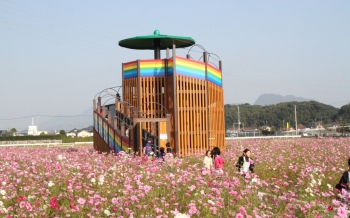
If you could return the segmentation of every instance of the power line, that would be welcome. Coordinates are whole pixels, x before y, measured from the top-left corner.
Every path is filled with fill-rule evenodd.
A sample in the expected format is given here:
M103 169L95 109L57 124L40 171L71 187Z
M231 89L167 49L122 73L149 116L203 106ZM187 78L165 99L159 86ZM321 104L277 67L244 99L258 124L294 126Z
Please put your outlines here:
M0 119L1 120L14 120L23 119L35 117L59 117L63 118L64 117L79 117L88 116L92 116L92 114L88 114L90 115L74 115L70 116L68 115L64 115L60 116L60 115L55 116L49 115L35 115L23 117L13 118L6 118Z

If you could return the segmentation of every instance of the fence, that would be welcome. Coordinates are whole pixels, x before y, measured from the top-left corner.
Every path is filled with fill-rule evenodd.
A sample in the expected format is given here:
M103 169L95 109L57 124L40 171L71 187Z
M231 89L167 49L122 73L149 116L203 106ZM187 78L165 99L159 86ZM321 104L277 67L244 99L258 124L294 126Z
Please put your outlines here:
M289 135L291 136L285 135L287 136L263 136L247 137L227 137L225 138L226 142L228 140L236 140L253 139L274 139L291 138L299 138L302 136L298 135Z
M73 143L45 143L27 144L4 144L0 145L0 149L2 147L34 147L38 146L55 147L72 147L80 145L91 145L94 143L92 142L75 142Z

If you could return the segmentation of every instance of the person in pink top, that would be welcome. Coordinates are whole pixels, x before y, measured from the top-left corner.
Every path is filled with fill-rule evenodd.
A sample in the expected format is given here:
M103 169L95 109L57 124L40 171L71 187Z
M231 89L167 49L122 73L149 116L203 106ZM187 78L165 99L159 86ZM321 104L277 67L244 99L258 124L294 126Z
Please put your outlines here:
M219 148L217 147L215 147L212 152L214 163L214 167L215 171L214 172L219 175L222 175L223 173L223 168L224 170L223 164L225 163L224 159L220 156L221 153Z

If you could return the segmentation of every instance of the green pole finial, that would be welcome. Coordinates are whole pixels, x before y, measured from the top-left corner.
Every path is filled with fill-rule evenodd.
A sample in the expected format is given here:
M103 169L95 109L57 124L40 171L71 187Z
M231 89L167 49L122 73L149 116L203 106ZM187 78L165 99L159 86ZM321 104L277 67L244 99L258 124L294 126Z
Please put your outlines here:
M155 30L153 34L156 35L160 35L160 31L159 30Z

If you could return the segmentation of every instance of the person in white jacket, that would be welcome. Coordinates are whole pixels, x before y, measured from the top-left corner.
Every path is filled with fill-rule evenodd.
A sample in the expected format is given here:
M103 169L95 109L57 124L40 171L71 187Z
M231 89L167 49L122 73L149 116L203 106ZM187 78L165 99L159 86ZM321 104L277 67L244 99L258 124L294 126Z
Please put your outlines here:
M208 169L206 170L211 170L213 166L213 161L211 157L211 151L209 150L207 150L205 154L205 156L203 160L203 168Z

